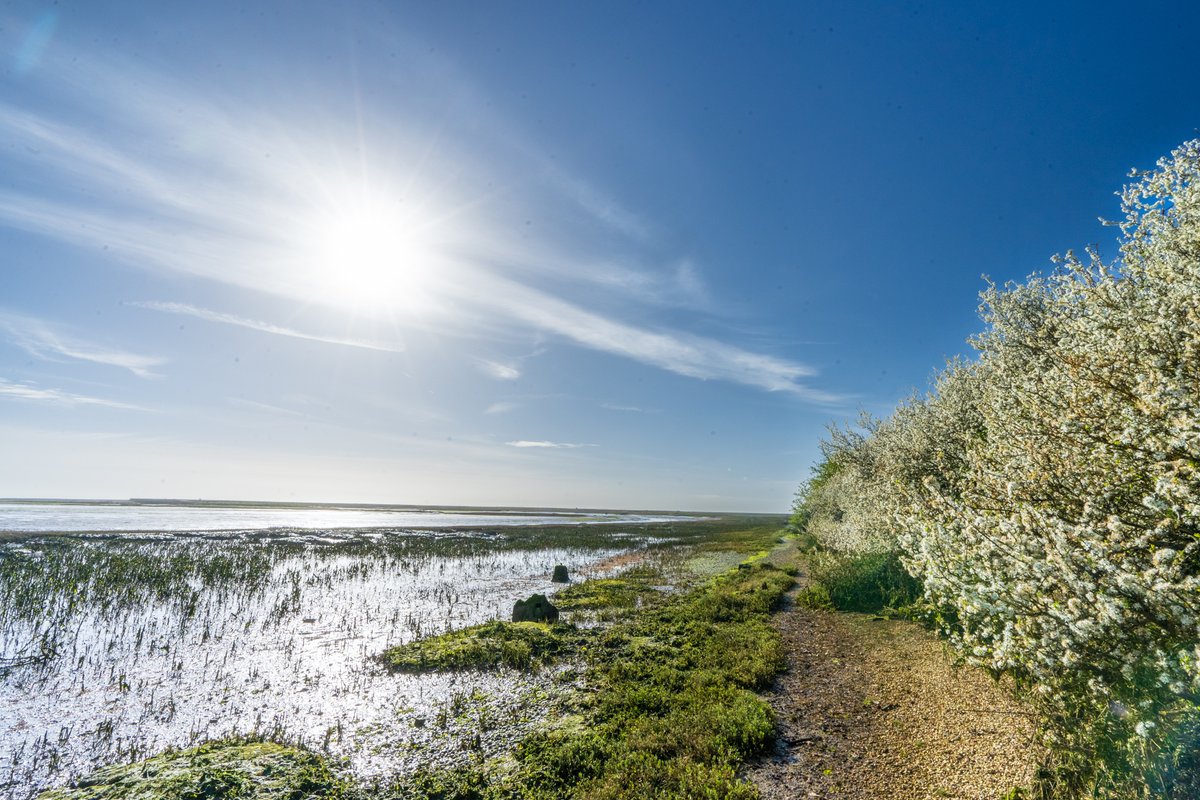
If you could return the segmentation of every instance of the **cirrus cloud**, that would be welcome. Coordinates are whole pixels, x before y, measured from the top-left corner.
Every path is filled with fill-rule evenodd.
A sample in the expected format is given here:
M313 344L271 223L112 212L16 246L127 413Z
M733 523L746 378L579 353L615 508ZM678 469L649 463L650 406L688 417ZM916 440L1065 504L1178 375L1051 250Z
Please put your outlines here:
M570 449L590 447L598 446L594 444L579 443L559 442L544 440L516 440L504 443L510 447L522 448L559 449Z

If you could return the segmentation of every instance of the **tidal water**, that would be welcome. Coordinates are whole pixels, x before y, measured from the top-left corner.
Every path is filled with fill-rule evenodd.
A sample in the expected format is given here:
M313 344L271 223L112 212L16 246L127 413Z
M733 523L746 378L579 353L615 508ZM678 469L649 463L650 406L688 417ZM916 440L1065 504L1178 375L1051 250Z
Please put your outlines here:
M547 713L569 685L569 676L505 671L412 676L387 673L373 658L390 645L509 615L515 600L560 588L548 580L554 564L567 564L575 578L607 574L620 559L653 541L635 523L660 519L632 515L486 514L369 510L0 504L0 599L0 798L27 800L44 788L66 785L104 765L130 762L162 751L232 735L263 735L297 741L341 759L359 777L384 776L425 763L501 752ZM511 527L575 524L576 535Z
M325 530L376 528L409 529L577 524L618 522L645 523L689 519L685 516L667 514L581 513L566 511L504 512L460 510L376 509L324 507L244 506L107 504L47 503L0 503L0 532L103 532L136 531L153 532L284 529Z

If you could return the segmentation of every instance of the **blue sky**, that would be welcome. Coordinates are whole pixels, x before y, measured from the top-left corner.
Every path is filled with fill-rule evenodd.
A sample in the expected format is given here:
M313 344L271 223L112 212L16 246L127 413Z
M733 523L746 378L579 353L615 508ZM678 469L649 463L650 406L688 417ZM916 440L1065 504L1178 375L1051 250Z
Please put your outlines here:
M16 3L0 5L0 496L204 498L783 511L814 459L824 426L864 409L883 414L966 346L984 273L1001 282L1047 268L1051 254L1112 238L1096 217L1117 215L1117 192L1131 167L1149 168L1200 124L1192 4L918 3L223 3Z

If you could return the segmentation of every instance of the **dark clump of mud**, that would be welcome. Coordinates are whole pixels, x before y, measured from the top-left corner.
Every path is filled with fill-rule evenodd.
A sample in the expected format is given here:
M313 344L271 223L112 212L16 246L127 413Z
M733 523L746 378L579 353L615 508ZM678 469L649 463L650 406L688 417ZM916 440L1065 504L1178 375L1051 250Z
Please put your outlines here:
M526 600L517 600L513 606L512 617L512 622L545 622L552 623L557 622L559 615L558 609L542 594L534 593Z

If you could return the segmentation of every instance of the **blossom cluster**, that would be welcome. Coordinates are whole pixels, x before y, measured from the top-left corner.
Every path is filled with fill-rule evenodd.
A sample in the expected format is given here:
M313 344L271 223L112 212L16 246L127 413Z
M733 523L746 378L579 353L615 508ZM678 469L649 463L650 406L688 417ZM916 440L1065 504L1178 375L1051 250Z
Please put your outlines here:
M1127 733L1131 748L1150 753L1172 727L1163 720L1195 719L1200 696L1200 139L1186 143L1123 190L1120 256L1108 264L1093 250L1058 257L1054 272L1016 284L989 286L982 295L983 332L971 340L978 358L948 365L928 395L907 400L887 420L863 420L857 430L835 430L823 445L830 478L802 487L800 499L811 516L809 529L835 550L896 549L944 620L945 630L966 658L1035 688L1066 728L1093 712L1092 725Z

